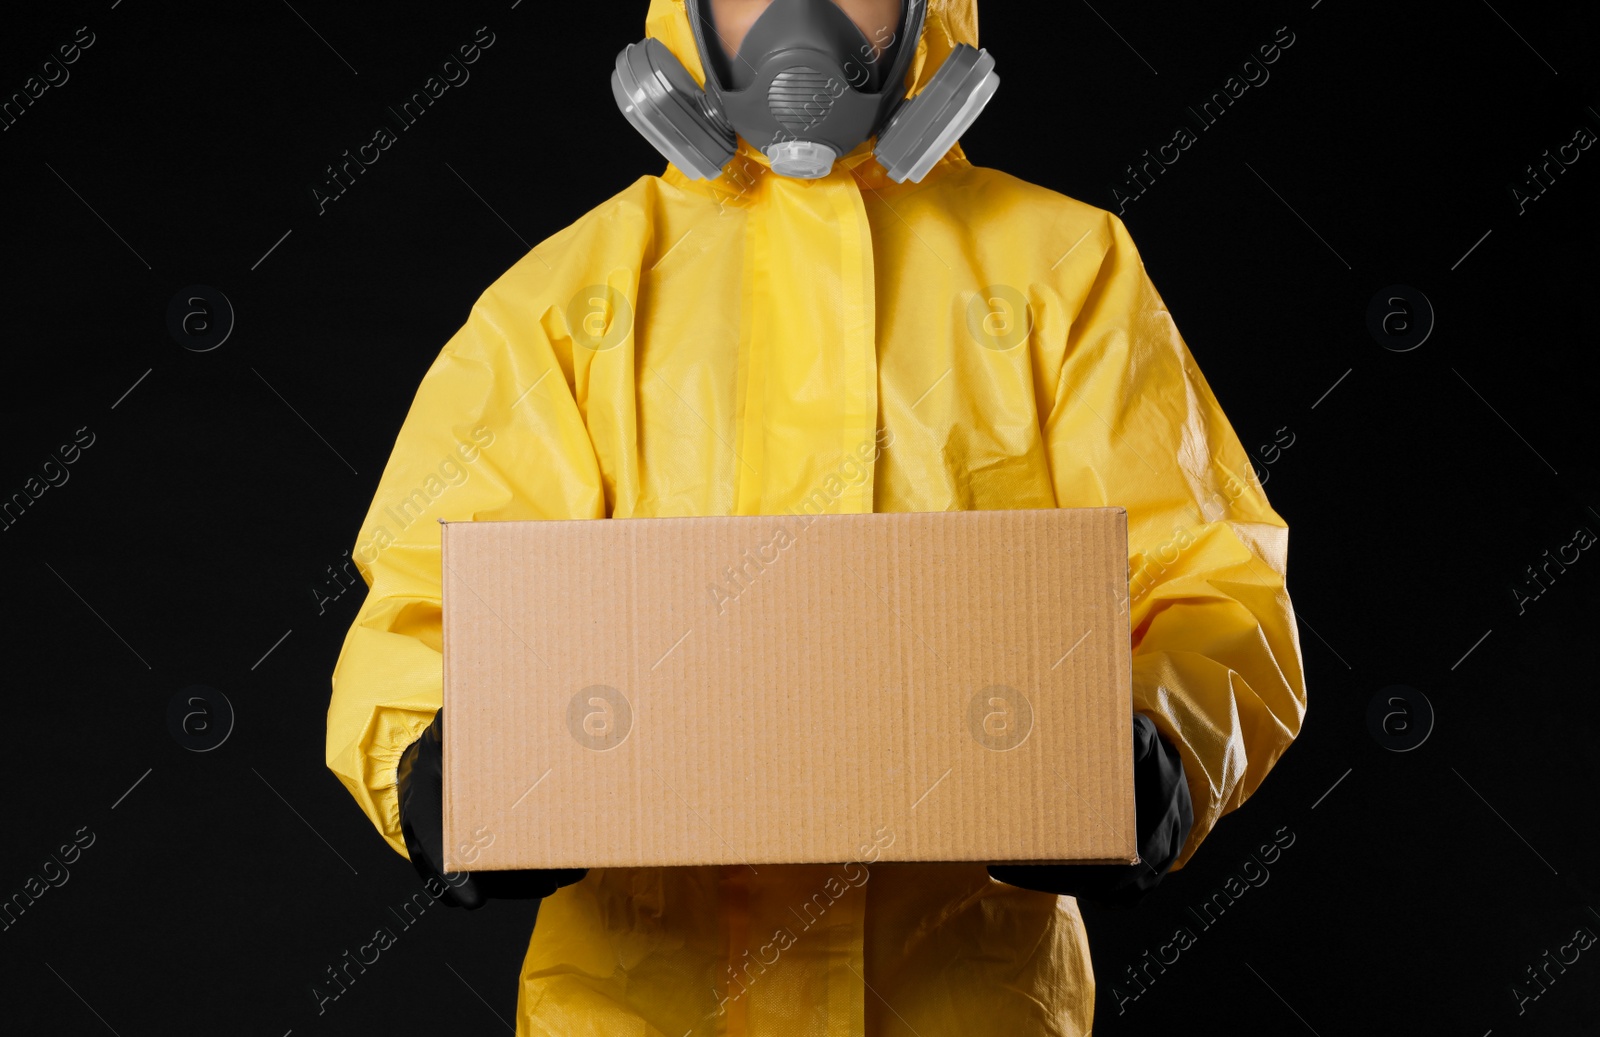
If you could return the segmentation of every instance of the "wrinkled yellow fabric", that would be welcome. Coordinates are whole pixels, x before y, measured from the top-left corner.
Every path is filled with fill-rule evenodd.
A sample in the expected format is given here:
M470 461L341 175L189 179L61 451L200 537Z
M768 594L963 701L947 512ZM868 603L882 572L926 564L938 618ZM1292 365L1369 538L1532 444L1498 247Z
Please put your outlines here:
M327 727L327 762L390 844L401 853L394 765L442 703L439 520L498 520L783 513L820 501L836 512L1116 506L1128 509L1135 704L1180 751L1194 804L1194 828L1176 866L1182 867L1221 816L1249 797L1300 730L1307 706L1297 632L1284 582L1287 533L1116 215L970 162L956 146L920 185L891 183L864 144L818 182L780 178L744 143L719 181L647 176L532 250L483 293L421 382L353 551L370 589L337 661ZM523 967L519 1035L1082 1035L1091 1032L1095 987L1077 901L998 884L979 865L874 865L860 884L825 866L597 870L544 901ZM934 4L911 77L920 90L957 42L976 43L975 0ZM651 0L647 27L701 77L681 0Z

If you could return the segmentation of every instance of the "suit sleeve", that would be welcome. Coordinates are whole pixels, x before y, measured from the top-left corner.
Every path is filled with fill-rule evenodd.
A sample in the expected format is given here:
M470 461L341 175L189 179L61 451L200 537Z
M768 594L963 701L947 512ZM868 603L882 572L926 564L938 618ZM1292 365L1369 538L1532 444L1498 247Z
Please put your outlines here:
M396 791L396 768L403 751L420 736L442 704L440 521L589 518L605 517L605 497L595 452L574 393L572 347L554 310L534 297L532 286L547 273L531 254L489 288L424 375L398 436L352 553L370 590L345 639L333 676L326 734L326 762L392 847L405 856Z
M1220 818L1247 800L1300 731L1307 707L1298 631L1286 586L1287 524L1269 505L1242 446L1150 280L1126 227L1116 215L1104 212L1104 255L1062 294L1076 307L1045 432L1057 502L1062 507L1120 505L1128 511L1134 709L1148 716L1180 755L1193 806L1193 827L1172 868L1183 867Z

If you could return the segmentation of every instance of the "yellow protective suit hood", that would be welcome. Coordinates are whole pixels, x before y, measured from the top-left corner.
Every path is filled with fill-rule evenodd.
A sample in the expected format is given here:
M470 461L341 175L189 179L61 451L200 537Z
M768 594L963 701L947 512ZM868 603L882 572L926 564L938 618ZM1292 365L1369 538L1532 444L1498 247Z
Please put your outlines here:
M1115 214L968 162L957 146L918 185L891 182L866 144L814 182L775 177L747 144L716 182L689 181L675 169L642 178L527 254L485 291L422 380L352 552L370 587L334 670L326 761L395 850L401 853L395 763L442 704L439 519L480 521L793 512L808 503L839 512L1118 506L1128 510L1135 705L1180 752L1195 811L1182 867L1222 815L1244 803L1298 733L1307 707L1297 633L1285 582L1287 527L1266 501L1248 459ZM827 866L598 869L543 901L524 966L517 1033L576 1035L1088 1035L1095 988L1077 901L1000 884L980 865L872 865L868 882ZM933 4L911 77L920 89L955 43L977 43L974 0ZM682 0L652 0L646 26L694 72L700 70Z

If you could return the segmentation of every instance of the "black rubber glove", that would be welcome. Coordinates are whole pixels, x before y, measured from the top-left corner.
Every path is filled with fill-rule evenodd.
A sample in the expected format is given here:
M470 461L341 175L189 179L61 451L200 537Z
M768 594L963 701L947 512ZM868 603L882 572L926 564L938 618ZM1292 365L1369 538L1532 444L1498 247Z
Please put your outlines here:
M1122 907L1133 907L1156 886L1178 856L1188 838L1193 824L1192 802L1178 752L1158 732L1153 721L1143 714L1134 714L1134 736L1136 819L1140 862L1132 865L991 865L988 870L993 879L1023 888L1066 895Z
M476 910L490 899L522 899L546 897L558 888L583 880L588 869L443 872L442 777L443 755L442 709L421 737L404 751L397 770L401 829L411 862L425 882L436 879L446 890L441 898L447 905Z

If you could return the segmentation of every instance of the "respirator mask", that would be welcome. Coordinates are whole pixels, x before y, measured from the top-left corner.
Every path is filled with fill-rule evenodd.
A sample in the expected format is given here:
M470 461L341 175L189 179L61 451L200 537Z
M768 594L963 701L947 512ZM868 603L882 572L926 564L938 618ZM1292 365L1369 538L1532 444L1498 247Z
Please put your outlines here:
M672 163L693 179L715 179L736 152L739 135L768 156L774 174L810 180L828 175L836 159L876 135L875 155L895 182L920 181L975 120L998 88L994 59L981 49L959 44L916 98L906 98L905 78L922 32L928 0L903 0L898 27L881 29L871 41L832 0L774 0L754 22L732 59L723 52L710 17L710 0L685 0L706 82L703 88L663 43L651 37L619 53L612 77L613 95L626 118Z

